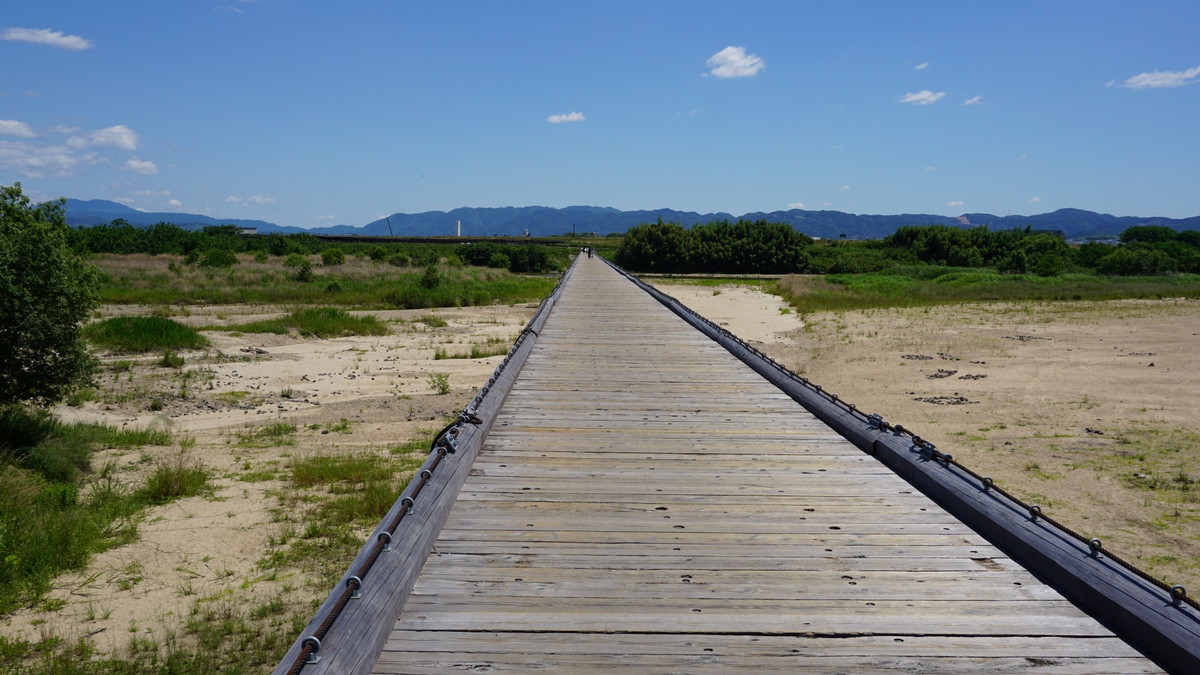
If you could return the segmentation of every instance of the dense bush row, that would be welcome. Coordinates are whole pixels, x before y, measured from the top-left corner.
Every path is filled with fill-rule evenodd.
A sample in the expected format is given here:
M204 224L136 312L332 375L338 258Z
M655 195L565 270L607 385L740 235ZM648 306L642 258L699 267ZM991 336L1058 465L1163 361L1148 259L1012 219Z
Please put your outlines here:
M242 236L238 227L232 225L212 226L197 230L188 230L172 224L161 223L140 229L119 218L108 224L70 229L69 242L73 249L81 253L146 254L170 254L183 256L187 264L203 267L224 268L237 264L235 252L282 257L320 255L323 266L336 266L344 263L347 255L357 255L403 267L424 267L444 260L505 269L519 273L543 273L566 265L566 248L556 251L537 245L458 244L364 243L329 243L308 234L286 234L274 233L258 236Z
M1071 272L1092 273L1109 276L1156 276L1177 272L1200 273L1200 231L1177 232L1167 227L1131 227L1122 235L1120 244L1088 243L1074 247L1055 234L1024 229L989 231L986 227L960 228L941 225L901 227L889 237L874 241L814 241L785 224L760 221L716 222L687 229L678 224L660 222L633 227L625 236L615 258L618 264L638 272L662 272L847 274L877 272L907 265L932 265L965 268L988 268L1005 274L1032 274L1049 277Z

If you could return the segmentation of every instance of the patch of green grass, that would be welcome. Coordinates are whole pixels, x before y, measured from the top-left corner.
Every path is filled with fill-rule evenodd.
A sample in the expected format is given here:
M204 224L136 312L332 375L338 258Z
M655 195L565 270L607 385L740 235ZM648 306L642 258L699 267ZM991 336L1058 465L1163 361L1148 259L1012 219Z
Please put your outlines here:
M448 326L448 323L442 318L433 314L427 314L420 317L415 321L425 324L428 328L443 328Z
M91 453L102 447L129 448L172 443L172 435L164 430L122 429L96 424L64 424L44 410L9 405L0 409L0 493L0 615L37 601L48 589L52 578L62 572L82 568L93 554L130 541L137 534L137 514L147 503L140 495L129 492L113 479L108 466L95 473L91 469Z
M112 318L85 326L82 332L85 338L98 347L123 352L144 352L162 350L191 349L200 349L208 346L208 341L194 329L167 318L158 316L143 316L141 317L120 317Z
M311 487L317 485L327 485L335 483L361 483L389 478L393 474L389 462L378 456L366 454L362 455L346 455L316 456L295 460L292 465L292 484L298 487Z
M238 325L229 328L246 333L267 333L286 334L290 328L304 336L327 338L354 335L385 335L391 331L386 324L373 316L353 316L341 308L323 307L296 311L285 317Z
M242 447L256 447L260 448L296 445L294 435L298 428L293 424L285 422L276 422L261 427L251 428L237 432L236 436L237 444Z

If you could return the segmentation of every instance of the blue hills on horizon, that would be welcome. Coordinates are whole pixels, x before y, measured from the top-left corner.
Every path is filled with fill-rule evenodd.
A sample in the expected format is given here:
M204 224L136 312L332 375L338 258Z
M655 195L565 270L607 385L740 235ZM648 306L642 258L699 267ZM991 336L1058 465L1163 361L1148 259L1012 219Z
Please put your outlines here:
M762 220L785 223L811 237L866 239L885 237L905 225L944 225L960 227L986 226L994 230L1029 226L1039 230L1060 230L1069 238L1117 236L1130 226L1164 226L1180 231L1200 228L1200 216L1182 219L1155 217L1116 216L1069 208L1032 216L972 213L954 217L929 214L864 215L835 211L792 210L748 213L737 216L722 212L705 214L667 209L624 211L610 207L574 206L560 208L537 206L515 207L458 208L447 212L397 213L361 226L338 225L311 229L277 225L266 221L212 217L196 214L140 211L113 201L66 199L66 219L70 226L81 227L106 224L120 218L132 225L142 227L158 223L171 223L187 229L229 224L255 229L261 233L302 233L347 236L453 236L460 221L462 236L518 236L527 234L536 237L589 233L603 235L623 232L636 225L658 221L677 222L687 227L718 220Z

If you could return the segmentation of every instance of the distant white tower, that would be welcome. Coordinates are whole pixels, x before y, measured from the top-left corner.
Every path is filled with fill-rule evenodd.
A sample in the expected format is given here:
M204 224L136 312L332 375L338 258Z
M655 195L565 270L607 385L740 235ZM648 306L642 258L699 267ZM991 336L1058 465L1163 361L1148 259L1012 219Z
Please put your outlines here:
M461 237L461 220L457 220L456 223L456 237Z

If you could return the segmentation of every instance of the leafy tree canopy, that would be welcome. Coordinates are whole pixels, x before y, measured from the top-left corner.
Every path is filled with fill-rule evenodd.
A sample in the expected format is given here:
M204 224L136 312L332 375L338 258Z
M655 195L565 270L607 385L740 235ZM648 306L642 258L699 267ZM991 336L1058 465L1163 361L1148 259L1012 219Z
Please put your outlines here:
M18 184L0 187L0 406L23 402L47 404L59 401L78 385L90 380L96 363L80 334L80 329L98 303L99 276L93 267L81 260L69 247L63 199L32 206Z

